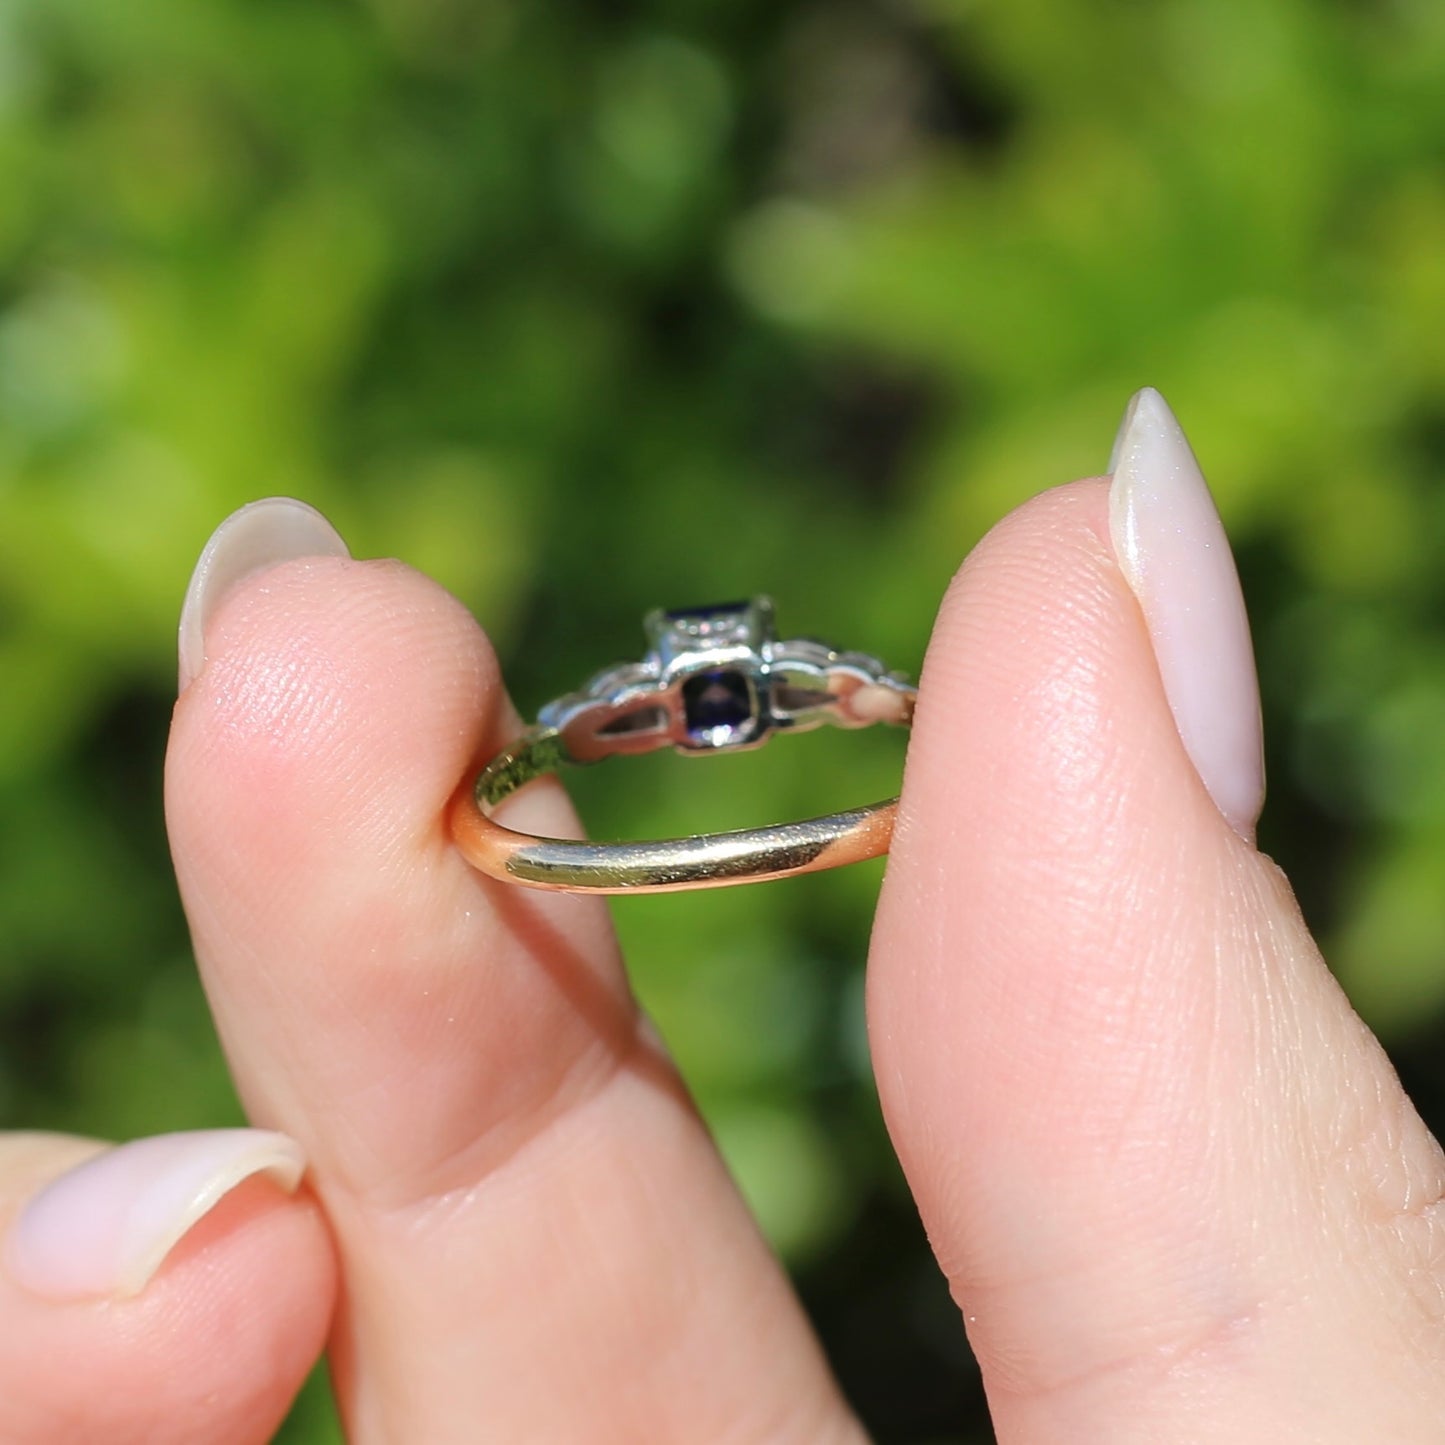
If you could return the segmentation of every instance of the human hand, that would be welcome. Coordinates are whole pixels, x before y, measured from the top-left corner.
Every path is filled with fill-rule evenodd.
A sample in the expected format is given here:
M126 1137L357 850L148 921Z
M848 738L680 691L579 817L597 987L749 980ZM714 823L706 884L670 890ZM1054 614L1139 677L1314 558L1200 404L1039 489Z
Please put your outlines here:
M266 504L223 527L182 626L183 682L168 759L167 802L178 874L216 1023L251 1119L268 1130L122 1146L22 1135L0 1143L0 1216L8 1225L0 1304L0 1440L237 1444L268 1439L329 1332L334 1377L352 1441L853 1441L861 1438L782 1275L740 1203L668 1059L636 1012L600 901L516 890L474 874L445 836L444 809L460 778L518 728L488 644L459 604L399 563L350 561L331 529L295 504ZM1440 1152L1326 970L1277 871L1250 841L1261 792L1252 675L1229 563L1167 414L1148 399L1136 414L1115 482L1115 552L1104 480L1047 492L1008 518L976 549L948 592L929 651L870 963L869 1034L889 1129L981 1365L1001 1442L1437 1442L1445 1429ZM549 779L516 798L508 821L543 834L576 830L560 787ZM308 1189L287 1195L284 1185L304 1155Z

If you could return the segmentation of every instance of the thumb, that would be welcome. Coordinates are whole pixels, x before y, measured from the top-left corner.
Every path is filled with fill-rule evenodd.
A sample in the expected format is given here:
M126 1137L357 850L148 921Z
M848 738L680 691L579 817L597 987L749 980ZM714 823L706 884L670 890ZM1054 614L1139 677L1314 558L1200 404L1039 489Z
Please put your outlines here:
M982 1368L1000 1442L1439 1439L1445 1406L1442 1372L1442 1159L1381 1053L1328 974L1279 872L1251 843L1262 791L1257 698L1248 635L1228 547L1188 445L1158 393L1141 393L1126 419L1113 483L1085 482L1041 496L1002 523L967 561L946 598L929 651L869 973L870 1031L886 1120Z

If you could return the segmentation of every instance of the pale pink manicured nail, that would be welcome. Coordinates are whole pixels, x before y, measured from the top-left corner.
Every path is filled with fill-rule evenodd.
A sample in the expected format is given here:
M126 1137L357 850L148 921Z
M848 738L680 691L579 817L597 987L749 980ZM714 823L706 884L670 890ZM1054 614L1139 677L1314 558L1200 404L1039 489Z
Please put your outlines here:
M220 1129L149 1137L108 1149L52 1181L28 1202L11 1231L6 1248L6 1266L18 1284L36 1294L57 1300L133 1295L141 1291L180 1239L233 1188L254 1175L266 1174L288 1193L295 1190L305 1169L305 1158L299 1144L283 1134L253 1129Z
M228 591L245 576L289 560L315 556L349 557L347 545L321 513L303 502L288 498L269 498L248 504L223 521L205 546L188 585L179 623L179 685L182 692L205 665L205 626Z
M1110 521L1113 544L1123 571L1140 602L1154 647L1163 684L1182 741L1198 773L1221 813L1240 834L1251 840L1264 795L1261 715L1257 677L1248 621L1232 552L1204 477L1174 414L1158 392L1148 387L1132 397L1111 456Z

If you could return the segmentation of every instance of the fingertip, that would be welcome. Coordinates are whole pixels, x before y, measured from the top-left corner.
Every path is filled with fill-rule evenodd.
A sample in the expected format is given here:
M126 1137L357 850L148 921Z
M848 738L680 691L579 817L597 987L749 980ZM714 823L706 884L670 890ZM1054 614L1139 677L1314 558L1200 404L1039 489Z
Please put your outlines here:
M890 1037L931 1038L947 1013L916 1017L925 1002L1022 1011L1009 1025L1026 1027L1036 1002L1072 983L1086 997L1105 982L1103 976L1079 977L1073 959L1089 950L1091 938L1113 930L1112 912L1139 865L1162 789L1188 794L1189 775L1160 692L1140 613L1108 544L1107 483L1088 480L1043 493L1003 519L967 558L946 592L925 659L889 867L880 901L872 983L874 1023ZM986 1036L965 1059L925 1049L911 1061L965 1071L979 1087L988 1084L992 1046ZM903 1108L912 1089L936 1098L938 1084L912 1065L901 1071L894 1104ZM1006 1078L1032 1055L1027 1034L996 1061Z
M265 1175L287 1194L295 1191L305 1167L304 1155L295 1141L274 1132L249 1129L220 1129L156 1135L105 1149L57 1175L30 1198L9 1231L4 1255L12 1279L36 1295L56 1300L129 1296L140 1292L173 1250L227 1195L255 1175Z
M1107 479L1092 479L1045 491L1003 519L964 561L945 595L926 655L900 805L900 844L909 871L944 871L938 891L951 897L962 864L993 873L1074 866L1096 879L1100 848L1134 849L1137 835L1124 823L1148 824L1161 791L1175 797L1193 823L1207 818L1208 798L1193 775L1170 718L1138 604L1121 572L1110 544ZM968 849L938 850L941 837Z
M127 1298L48 1298L0 1274L0 1438L22 1445L65 1439L143 1440L161 1445L238 1445L270 1439L323 1348L336 1296L336 1271L328 1234L314 1200L287 1192L265 1174L254 1174L234 1186L185 1233L139 1292ZM39 1156L31 1149L26 1160L7 1150L5 1191L35 1189L46 1170L30 1167ZM49 1150L51 1168L81 1161L96 1147L64 1139Z
M351 555L344 541L321 512L301 501L286 497L273 497L252 502L230 515L219 525L203 549L194 570L182 606L178 630L179 689L183 692L205 665L208 620L243 577L293 559Z
M1111 462L1110 530L1120 566L1140 604L1165 692L1184 748L1221 813L1250 844L1265 795L1260 697L1248 616L1228 537L1200 465L1175 415L1158 392L1146 387L1130 401Z
M495 654L478 624L455 598L425 576L396 561L308 558L276 566L237 583L208 623L206 668L182 699L173 733L169 772L188 790L204 790L210 782L236 785L257 802L286 802L283 816L366 812L402 827L434 822L485 734L512 722Z
M1208 1211L1186 1193L1200 1178L1195 1121L1208 1048L1194 1024L1209 1008L1217 886L1246 850L1201 786L1173 723L1138 602L1121 573L1110 542L1107 482L1093 479L1041 494L999 523L962 566L943 603L925 661L895 836L870 956L869 1019L885 1116L937 1250L958 1294L988 1318L978 1337L995 1360L1020 1354L1039 1365L1036 1379L1087 1361L1088 1341L1065 1324L1032 1336L1026 1326L1042 1297L1023 1281L1086 1278L1099 1251L1117 1248L1120 1270L1152 1268L1173 1253L1157 1298L1162 1321L1187 1316L1188 1276L1212 1237ZM1129 1316L1137 1307L1099 1290L1100 1319Z
M567 898L522 908L464 861L447 828L447 807L467 773L520 730L492 646L466 608L439 585L398 561L295 560L241 580L209 622L206 665L177 706L166 763L166 812L177 877L219 1032L249 1111L283 1127L307 1147L320 1191L430 1188L431 1171L466 1170L469 1144L493 1114L509 1114L521 1089L545 1092L571 1059L560 1046L496 1056L478 1052L469 1040L515 997L527 1024L553 1040L591 1033L538 959L596 959L584 983L630 1011L605 909ZM525 803L551 812L540 831L564 834L576 826L559 782L540 778ZM365 1122L339 1127L338 1095L350 1112L366 1096Z

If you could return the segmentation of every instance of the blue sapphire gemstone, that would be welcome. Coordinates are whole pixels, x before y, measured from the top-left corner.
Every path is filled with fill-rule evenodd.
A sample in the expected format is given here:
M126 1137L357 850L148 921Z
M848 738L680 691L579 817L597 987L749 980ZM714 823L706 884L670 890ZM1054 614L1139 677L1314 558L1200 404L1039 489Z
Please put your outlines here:
M714 746L743 741L752 734L754 722L753 692L747 675L735 669L723 668L704 671L687 678L681 689L686 731L690 739L699 744Z
M713 618L726 619L738 618L749 611L751 604L747 602L737 601L730 602L666 610L663 615L670 621L688 622Z

